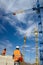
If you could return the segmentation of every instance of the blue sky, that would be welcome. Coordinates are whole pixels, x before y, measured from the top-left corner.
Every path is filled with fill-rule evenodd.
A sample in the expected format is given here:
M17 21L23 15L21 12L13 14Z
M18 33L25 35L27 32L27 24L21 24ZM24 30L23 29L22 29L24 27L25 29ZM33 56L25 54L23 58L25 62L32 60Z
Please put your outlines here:
M35 61L35 55L36 57L35 52L36 54L35 49L35 41L34 28L38 27L36 28L38 28L39 19L38 18L38 14L36 13L37 12L32 10L33 6L38 7L36 6L37 0L3 0L5 1L1 0L0 1L0 54L2 50L6 47L7 49L7 53L5 54L10 55L12 55L14 50L15 50L16 45L19 45L20 47L21 52L23 53L22 47L24 43L24 37L26 34L26 43L25 50L24 54L25 52L24 58L26 62L30 62L30 59L33 64ZM18 15L18 13L15 15L12 14L12 12L15 12L20 10L21 10L25 11L23 13L19 13ZM43 10L41 10L41 19L43 22ZM42 5L43 1L41 0L40 1L40 6L43 6L43 3Z

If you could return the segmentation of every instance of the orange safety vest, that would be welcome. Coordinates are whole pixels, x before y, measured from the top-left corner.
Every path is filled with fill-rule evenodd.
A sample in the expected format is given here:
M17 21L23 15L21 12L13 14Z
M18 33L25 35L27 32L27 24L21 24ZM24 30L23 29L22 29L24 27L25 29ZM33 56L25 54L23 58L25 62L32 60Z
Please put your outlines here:
M14 53L14 61L18 61L21 56L21 54L20 50L15 50Z

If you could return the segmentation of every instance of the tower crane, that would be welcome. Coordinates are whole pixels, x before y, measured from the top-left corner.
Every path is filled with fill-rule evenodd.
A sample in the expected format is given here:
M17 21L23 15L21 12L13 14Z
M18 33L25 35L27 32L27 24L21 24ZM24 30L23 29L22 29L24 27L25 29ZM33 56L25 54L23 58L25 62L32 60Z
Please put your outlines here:
M36 65L39 65L39 61L38 54L38 31L36 27L34 30L35 38L36 46L35 44L36 48Z
M36 9L38 16L39 22L38 26L39 28L40 26L39 35L42 34L42 35L42 41L38 40L40 41L40 45L41 47L41 43L43 46L43 42L42 42L43 40L43 27L41 19L41 14L40 10L43 9L43 7L40 7L39 0L37 0L37 8L34 8L35 11ZM36 58L37 62L36 60L36 65L38 65L37 60L38 62L38 57L37 59L38 53L38 45L36 45ZM41 54L42 53L43 53L42 49L40 52L40 64L39 65L43 65L43 63L42 64L41 63L43 60L41 58L42 55ZM37 37L36 36L36 38L37 38Z
M22 47L23 51L23 57L25 53L25 52L26 40L26 34L24 37L24 43Z

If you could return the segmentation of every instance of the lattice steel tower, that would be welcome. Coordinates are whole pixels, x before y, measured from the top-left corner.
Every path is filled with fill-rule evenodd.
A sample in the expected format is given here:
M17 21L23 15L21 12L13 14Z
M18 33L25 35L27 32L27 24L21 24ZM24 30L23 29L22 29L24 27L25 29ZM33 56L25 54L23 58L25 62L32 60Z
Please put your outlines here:
M35 37L36 46L35 44L36 48L36 63L34 64L39 65L39 61L38 52L38 31L36 27L34 31Z

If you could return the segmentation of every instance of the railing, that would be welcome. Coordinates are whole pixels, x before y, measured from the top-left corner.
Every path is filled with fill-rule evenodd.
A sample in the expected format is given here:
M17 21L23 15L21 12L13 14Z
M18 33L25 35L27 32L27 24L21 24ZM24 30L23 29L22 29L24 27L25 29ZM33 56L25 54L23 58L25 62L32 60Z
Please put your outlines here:
M1 56L0 54L0 65L14 65L14 60L13 62L12 56Z

